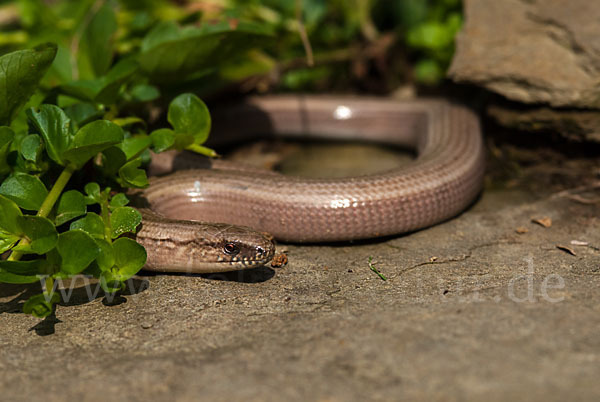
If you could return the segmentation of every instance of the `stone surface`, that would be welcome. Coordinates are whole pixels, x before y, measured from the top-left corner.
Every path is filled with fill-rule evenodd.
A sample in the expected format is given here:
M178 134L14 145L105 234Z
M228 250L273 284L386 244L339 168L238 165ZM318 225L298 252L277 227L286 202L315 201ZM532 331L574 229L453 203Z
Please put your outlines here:
M542 103L557 107L600 108L600 23L600 7L597 2L586 0L506 0L500 1L478 0L464 0L466 24L458 36L456 53L449 72L450 77L457 81L477 84L513 100L528 103Z
M391 400L454 401L464 400L595 401L600 395L600 245L598 189L594 185L600 162L571 160L564 173L549 156L515 170L515 160L502 161L503 148L490 152L490 172L484 194L467 212L442 224L404 236L353 244L301 246L282 245L290 257L288 266L205 276L161 275L141 276L132 282L133 293L109 303L100 296L89 297L82 280L76 281L72 295L57 308L56 316L42 321L20 313L24 300L40 290L37 286L0 285L0 386L3 401L205 400L216 401L259 401L302 400L337 401ZM354 148L342 151L354 166L362 161ZM389 280L384 281L368 268L369 257ZM547 216L553 220L548 228L532 223L531 219ZM338 158L329 147L319 158ZM498 182L498 172L515 172ZM569 246L576 255L560 250L557 245ZM573 239L587 245L571 245Z
M563 137L575 141L589 140L588 141L600 142L600 111L582 110L574 110L564 111L553 109L548 107L528 109L516 109L509 106L497 103L490 105L487 109L488 114L499 123L507 127L523 131L548 133L553 132L559 132Z

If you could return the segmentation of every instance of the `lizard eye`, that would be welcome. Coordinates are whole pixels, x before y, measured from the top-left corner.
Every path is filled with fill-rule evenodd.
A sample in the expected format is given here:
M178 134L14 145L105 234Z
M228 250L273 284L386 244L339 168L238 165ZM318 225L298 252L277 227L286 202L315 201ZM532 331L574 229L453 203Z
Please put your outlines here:
M232 242L228 242L223 246L223 250L225 254L233 256L239 253L240 249L238 245L236 243Z

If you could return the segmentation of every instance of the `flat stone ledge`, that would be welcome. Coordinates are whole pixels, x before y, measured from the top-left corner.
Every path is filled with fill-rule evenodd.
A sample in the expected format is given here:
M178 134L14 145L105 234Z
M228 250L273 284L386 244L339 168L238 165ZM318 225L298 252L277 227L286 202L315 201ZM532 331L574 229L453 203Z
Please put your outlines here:
M526 103L545 104L556 107L600 108L600 85L598 79L600 73L600 8L595 2L586 0L506 0L500 1L464 0L465 26L457 38L456 52L448 75L455 81L477 84L513 100Z

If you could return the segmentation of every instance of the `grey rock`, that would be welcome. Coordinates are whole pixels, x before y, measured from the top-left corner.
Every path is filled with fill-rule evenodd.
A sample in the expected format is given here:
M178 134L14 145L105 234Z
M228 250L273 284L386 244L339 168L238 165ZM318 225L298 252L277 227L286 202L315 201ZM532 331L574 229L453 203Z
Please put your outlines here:
M564 111L553 109L549 107L544 107L525 110L517 110L510 107L498 104L492 104L487 109L487 113L500 124L507 127L530 132L557 132L567 139L574 141L581 141L585 140L589 141L600 142L600 111L586 110L572 110Z
M542 103L555 107L600 108L600 5L597 1L581 0L505 0L501 1L479 0L465 0L464 4L466 21L462 32L458 35L456 53L448 75L456 81L474 83L504 96L509 99L526 103Z

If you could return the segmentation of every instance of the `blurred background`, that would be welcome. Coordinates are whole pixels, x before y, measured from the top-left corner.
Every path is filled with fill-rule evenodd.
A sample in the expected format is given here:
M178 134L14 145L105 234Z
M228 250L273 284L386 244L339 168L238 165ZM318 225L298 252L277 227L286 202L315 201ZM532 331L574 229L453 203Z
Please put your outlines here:
M398 1L376 0L205 0L201 1L133 0L110 1L88 0L20 0L0 3L0 54L50 41L60 44L58 55L45 79L45 89L55 88L59 94L83 98L81 87L91 87L90 81L104 79L121 63L129 59L138 60L140 69L127 76L127 86L119 101L144 101L185 88L206 96L224 91L257 92L277 91L364 92L379 94L414 91L414 86L435 86L442 82L454 51L454 37L462 23L461 1L457 0L406 0Z

